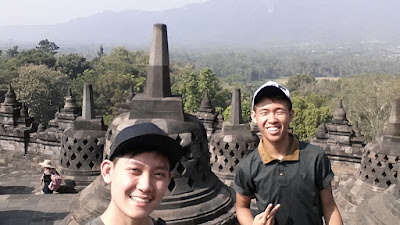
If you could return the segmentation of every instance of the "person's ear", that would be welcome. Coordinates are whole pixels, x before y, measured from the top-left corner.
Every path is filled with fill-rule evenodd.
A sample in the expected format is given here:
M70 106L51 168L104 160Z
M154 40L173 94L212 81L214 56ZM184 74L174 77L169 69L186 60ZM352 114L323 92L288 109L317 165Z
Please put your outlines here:
M253 110L251 110L251 118L253 123L257 123L255 117L256 112Z
M172 177L172 172L169 172L169 183L171 181Z
M100 166L101 172L102 177L106 184L110 184L111 182L112 175L113 171L113 167L114 165L112 161L108 160L103 160Z

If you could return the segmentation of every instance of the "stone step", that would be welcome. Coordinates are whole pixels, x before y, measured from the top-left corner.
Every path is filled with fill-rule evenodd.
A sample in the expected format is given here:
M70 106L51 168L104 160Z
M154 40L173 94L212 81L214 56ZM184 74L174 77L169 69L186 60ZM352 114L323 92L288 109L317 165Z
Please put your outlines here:
M39 163L44 161L44 159L51 159L55 162L59 161L53 157L55 156L33 153L29 153L25 154L25 155L19 152L17 152L1 150L0 153L0 166L3 166L16 169L30 171L42 171L42 169Z

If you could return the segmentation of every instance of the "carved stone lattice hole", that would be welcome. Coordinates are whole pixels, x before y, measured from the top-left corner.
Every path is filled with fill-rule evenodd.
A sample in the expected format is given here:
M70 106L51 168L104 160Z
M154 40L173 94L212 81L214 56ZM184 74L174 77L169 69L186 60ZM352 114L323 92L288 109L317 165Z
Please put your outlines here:
M230 144L226 143L224 148L227 149L229 149L229 145Z
M86 154L85 154L82 156L85 161L90 157Z
M79 161L76 165L77 169L79 169L83 166L82 165Z
M173 192L171 191L175 188L176 184L175 185L174 179L171 179L170 183L168 187L169 191Z
M190 188L193 188L194 186L194 182L190 177L188 180L188 184Z

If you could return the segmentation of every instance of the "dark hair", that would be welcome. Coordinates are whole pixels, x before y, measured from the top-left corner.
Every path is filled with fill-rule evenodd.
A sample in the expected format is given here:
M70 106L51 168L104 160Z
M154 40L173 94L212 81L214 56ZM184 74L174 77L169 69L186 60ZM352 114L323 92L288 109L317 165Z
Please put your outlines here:
M124 148L119 151L115 154L114 154L110 157L110 161L112 161L115 163L117 162L119 158L121 158L125 157L132 158L136 156L137 155L148 152L153 152L158 154L164 157L168 160L169 164L169 168L170 172L174 168L175 164L174 166L172 162L168 157L168 155L164 152L166 151L161 151L161 150L152 146L142 146L137 148L133 151L127 147Z
M253 110L255 111L256 105L259 102L263 99L279 100L281 101L285 101L289 111L293 110L292 109L292 104L291 102L286 95L285 95L280 91L271 91L276 89L270 89L268 90L264 89L262 90L261 90L254 102Z

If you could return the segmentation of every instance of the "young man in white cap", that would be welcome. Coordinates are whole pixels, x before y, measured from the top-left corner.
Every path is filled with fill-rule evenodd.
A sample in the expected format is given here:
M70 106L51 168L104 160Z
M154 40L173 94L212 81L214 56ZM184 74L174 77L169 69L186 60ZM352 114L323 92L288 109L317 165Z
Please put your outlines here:
M171 171L183 155L183 150L179 143L170 137L158 127L151 123L143 123L127 127L118 133L110 148L110 156L109 160L104 160L101 164L101 174L105 182L110 185L111 191L111 201L107 209L100 217L96 218L88 223L90 225L112 225L116 224L121 225L160 225L166 223L160 219L156 220L149 216L152 211L159 205L169 184L172 177Z
M260 224L291 225L322 225L324 219L326 224L335 225L342 225L342 219L332 195L331 181L334 175L331 169L329 159L321 148L297 140L295 136L288 132L289 124L294 116L289 90L275 82L269 81L256 90L253 96L252 110L251 114L253 122L257 124L262 136L259 146L239 162L237 170L234 187L236 194L236 211L238 219L241 225ZM257 214L254 218L249 206L254 196L256 200L258 209Z

